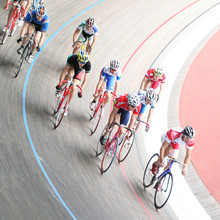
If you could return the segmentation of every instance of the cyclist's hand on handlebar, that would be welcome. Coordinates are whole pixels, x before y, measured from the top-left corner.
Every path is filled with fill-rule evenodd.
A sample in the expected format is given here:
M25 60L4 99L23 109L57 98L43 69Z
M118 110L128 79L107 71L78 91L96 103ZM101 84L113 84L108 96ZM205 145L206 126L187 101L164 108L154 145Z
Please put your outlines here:
M145 132L148 132L150 128L150 126L147 122L145 128Z
M187 169L186 165L184 166L183 166L182 170L182 174L185 175L187 174Z
M38 45L36 48L37 52L41 51L40 50L40 47Z
M78 97L81 98L82 98L83 94L82 96L82 92L79 91L78 93Z
M156 102L159 102L159 94L157 94Z

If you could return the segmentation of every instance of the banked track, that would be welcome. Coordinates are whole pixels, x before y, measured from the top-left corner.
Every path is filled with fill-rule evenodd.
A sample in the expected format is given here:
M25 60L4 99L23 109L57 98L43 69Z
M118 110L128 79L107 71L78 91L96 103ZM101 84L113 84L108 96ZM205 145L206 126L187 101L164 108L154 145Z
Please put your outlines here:
M90 137L90 127L88 106L99 75L100 69L113 57L118 57L123 65L144 39L165 21L194 1L183 1L174 4L170 1L141 1L137 2L132 0L112 1L105 0L83 13L82 12L98 1L50 1L46 2L50 21L50 25L47 37L50 40L37 59L29 75L25 99L26 107L26 117L30 135L35 149L39 159L55 188L63 200L63 202L59 199L40 168L30 145L23 118L22 105L23 89L28 68L27 65L17 79L12 79L18 60L16 52L17 46L15 42L18 32L0 48L0 71L1 79L0 83L1 95L0 126L1 136L0 140L1 150L0 171L1 169L0 207L1 219L140 219L177 219L174 213L168 204L163 210L156 211L153 205L153 192L144 191L141 183L143 172L135 150L123 164L123 168L137 196L133 193L128 184L119 165L115 162L107 174L101 176L99 169L101 160L95 157L94 149L96 146L101 128L106 123L108 111L105 112L105 116L96 135ZM84 92L83 99L74 99L70 106L70 111L68 116L57 130L53 131L53 107L55 103L54 89L67 57L71 53L72 35L77 25L88 16L94 16L100 29L99 39L91 57L92 69L89 82ZM146 42L129 63L124 72L120 86L120 93L137 90L146 70L164 45L171 39L174 34L215 1L198 1L195 5L181 13L163 27ZM6 13L1 9L0 24L4 25ZM53 34L73 17L79 15L70 22L52 38ZM145 161L145 149L140 149ZM66 210L65 203L70 211Z

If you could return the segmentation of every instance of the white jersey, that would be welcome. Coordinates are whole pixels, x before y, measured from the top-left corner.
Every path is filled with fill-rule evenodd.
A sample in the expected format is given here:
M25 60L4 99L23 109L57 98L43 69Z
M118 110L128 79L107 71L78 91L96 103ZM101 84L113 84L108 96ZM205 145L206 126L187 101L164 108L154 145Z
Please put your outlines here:
M142 92L138 93L138 95L140 99L141 104L146 105L147 105L146 101L146 97L145 92ZM150 108L155 108L156 102L155 101L151 101L150 106L152 107Z

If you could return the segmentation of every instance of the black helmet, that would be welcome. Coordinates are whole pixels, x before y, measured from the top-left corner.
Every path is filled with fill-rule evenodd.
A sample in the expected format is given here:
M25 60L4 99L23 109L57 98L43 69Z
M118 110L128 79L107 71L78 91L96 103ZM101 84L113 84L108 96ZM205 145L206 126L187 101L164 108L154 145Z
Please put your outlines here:
M195 135L195 131L192 127L188 126L187 126L183 129L182 133L187 136L191 138L193 138Z

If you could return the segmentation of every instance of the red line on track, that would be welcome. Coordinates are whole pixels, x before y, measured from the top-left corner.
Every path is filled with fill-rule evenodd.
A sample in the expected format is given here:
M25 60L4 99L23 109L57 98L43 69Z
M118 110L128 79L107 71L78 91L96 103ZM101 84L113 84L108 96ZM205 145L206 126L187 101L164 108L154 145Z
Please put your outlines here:
M193 2L172 16L167 20L163 23L150 34L137 48L132 54L127 61L124 66L122 70L122 72L124 72L127 66L131 60L137 52L150 37L155 33L163 26L176 16L191 6L200 1L201 0L197 0ZM129 179L128 179L123 167L121 163L120 166L121 164L121 168L126 179L130 187L138 200L150 218L150 219L154 219L152 217L147 210L134 190L130 183Z

